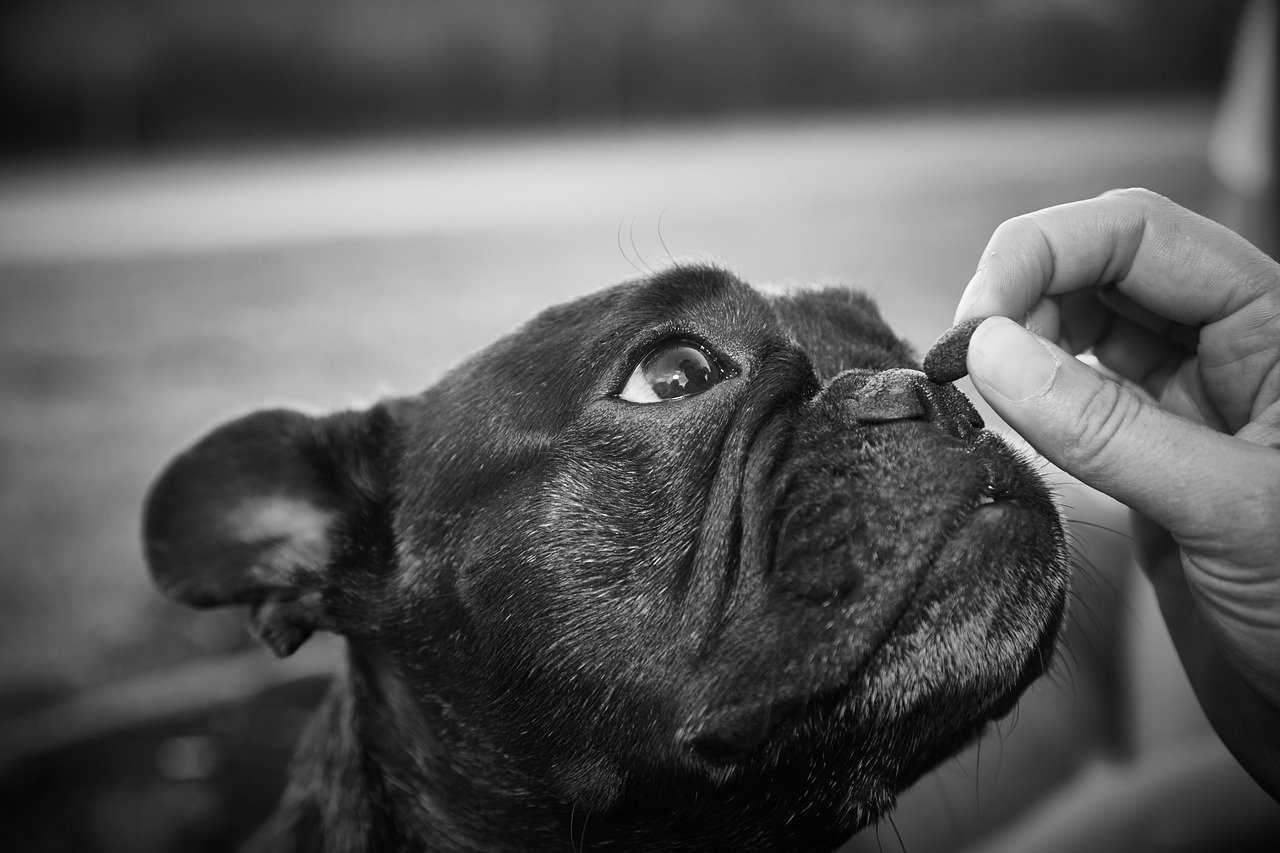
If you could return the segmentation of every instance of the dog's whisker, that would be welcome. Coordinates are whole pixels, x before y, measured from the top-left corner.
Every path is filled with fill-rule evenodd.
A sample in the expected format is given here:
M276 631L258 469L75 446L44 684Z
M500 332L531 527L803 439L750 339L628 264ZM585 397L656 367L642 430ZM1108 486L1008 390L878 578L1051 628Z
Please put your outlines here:
M635 236L635 228L636 218L634 215L629 222L629 240L632 252L643 268L642 272L652 275L656 272L644 258L637 246Z
M668 262L674 267L678 267L678 263L675 257L666 243L662 227L665 214L670 206L669 203L663 207L658 216L657 225L657 233L659 241L666 255Z
M1138 542L1137 538L1127 531L1097 522L1093 522L1077 518L1067 518L1069 525L1079 525L1098 529L1115 535L1134 543Z
M996 766L993 775L993 781L999 778L1003 767L1003 763L1005 755L1005 740L1006 736L1000 725L1000 721L998 719L995 723L997 737L998 749L996 759Z
M1086 598L1078 593L1073 592L1071 597L1072 605L1069 609L1067 616L1069 623L1075 630L1072 635L1073 639L1079 637L1084 640L1089 640L1090 634L1089 628L1100 629L1106 620L1106 614L1101 613L1090 598ZM1088 619L1088 625L1084 620Z
M981 790L983 782L982 779L981 764L983 743L983 739L979 739L976 744L975 757L975 768L973 776L974 794L974 803L975 811L981 812Z
M588 823L591 817L591 813L590 809L587 809L582 821L581 831L578 836L578 849L581 851L585 851L586 838Z
M1045 678L1048 684L1055 688L1065 697L1074 700L1077 695L1075 688L1074 681L1069 669L1063 668L1054 668L1045 674Z
M891 827L898 842L900 850L904 853L907 853L907 848L905 843L893 818L892 811L886 817Z
M616 241L619 252L637 274L644 275L647 271L635 262L625 248L622 237L623 229L626 219L619 219L616 236ZM632 221L634 224L634 217Z
M881 835L881 827L884 821L876 821L874 825L873 824L877 847L880 853L885 853L884 841Z
M1124 613L1131 617L1136 616L1128 585L1124 579L1126 575L1122 574L1117 578L1115 572L1104 571L1091 560L1076 552L1072 557L1072 569L1077 572L1075 576L1089 582L1093 590L1103 593L1108 599L1116 601Z
M951 793L938 774L931 774L931 778L936 791L937 798L945 811L947 821L954 835L958 836L961 832L961 823Z

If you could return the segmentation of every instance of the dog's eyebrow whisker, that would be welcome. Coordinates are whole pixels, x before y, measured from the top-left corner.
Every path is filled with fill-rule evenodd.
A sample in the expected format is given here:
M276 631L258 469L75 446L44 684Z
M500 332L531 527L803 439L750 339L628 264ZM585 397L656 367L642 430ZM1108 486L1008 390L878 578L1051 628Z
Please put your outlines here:
M657 225L657 233L659 241L666 255L668 262L674 267L679 267L679 264L667 244L664 237L662 226L664 216L670 206L669 203L663 207L658 216Z
M632 252L643 268L643 272L649 275L653 275L657 273L644 258L637 246L635 238L635 230L636 218L634 215L630 220L628 232L629 240Z
M645 275L646 271L637 264L628 253L624 245L622 237L623 227L626 221L625 217L619 220L616 235L616 243L620 253L627 262L638 274Z

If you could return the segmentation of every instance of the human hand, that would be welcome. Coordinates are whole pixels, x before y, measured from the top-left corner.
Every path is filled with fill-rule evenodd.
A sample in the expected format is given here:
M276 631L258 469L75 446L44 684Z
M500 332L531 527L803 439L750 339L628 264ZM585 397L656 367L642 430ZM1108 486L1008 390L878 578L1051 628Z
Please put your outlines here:
M1230 230L1145 190L1125 190L1016 217L997 228L956 311L956 322L989 315L970 340L966 366L978 391L1003 419L1053 464L1135 509L1140 561L1155 586L1165 620L1200 703L1226 745L1272 796L1280 800L1280 265ZM1087 350L1125 382L1114 381L1070 356Z

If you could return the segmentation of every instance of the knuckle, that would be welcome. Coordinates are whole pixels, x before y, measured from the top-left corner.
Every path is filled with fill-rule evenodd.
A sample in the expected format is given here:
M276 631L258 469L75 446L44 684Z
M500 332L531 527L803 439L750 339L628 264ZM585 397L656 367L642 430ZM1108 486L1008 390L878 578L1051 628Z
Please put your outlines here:
M1210 508L1211 517L1210 534L1219 539L1227 539L1235 549L1247 544L1267 560L1275 560L1280 552L1280 490L1280 452L1272 452L1269 459L1259 460L1253 469L1254 476L1237 478L1233 486L1235 493L1232 500L1219 503Z
M1132 392L1113 381L1101 381L1097 391L1084 404L1076 421L1077 427L1074 440L1065 450L1066 459L1077 469L1086 470L1109 466L1121 438L1133 432L1146 404Z
M1274 335L1277 320L1280 319L1280 264L1260 251L1255 254L1251 253L1241 262L1241 278L1249 292L1253 294L1259 323Z
M1025 238L1027 213L1019 216L1005 220L996 227L989 242L985 260L989 260L1005 251L1008 247L1022 242Z
M1169 199L1158 193L1142 187L1132 187L1111 190L1102 194L1100 198L1130 203L1149 208L1168 206L1173 204Z
M1038 240L1043 236L1041 227L1038 221L1039 211L1022 214L1006 220L997 227L995 235L1008 241L1019 242L1030 240Z
M1270 530L1273 535L1280 536L1280 498L1280 452L1268 447L1267 462L1259 467L1259 474L1256 487L1258 494L1256 500L1242 502L1257 515L1259 524L1258 529Z
M1044 211L1035 211L1009 219L1000 224L993 234L984 263L996 262L1015 265L1019 268L1028 268L1046 283L1051 279L1055 266L1055 249L1043 222Z

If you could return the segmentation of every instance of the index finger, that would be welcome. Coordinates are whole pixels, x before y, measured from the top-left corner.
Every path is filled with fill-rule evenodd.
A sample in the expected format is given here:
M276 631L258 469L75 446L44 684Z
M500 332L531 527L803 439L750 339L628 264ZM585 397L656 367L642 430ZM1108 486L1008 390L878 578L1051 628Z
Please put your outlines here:
M1214 322L1235 313L1260 296L1275 296L1278 282L1275 262L1239 235L1150 191L1132 189L1109 192L1093 199L1056 206L1008 220L996 229L956 311L955 322L998 314L1020 320L1041 298L1091 286L1115 286L1135 303L1169 320L1191 325Z

